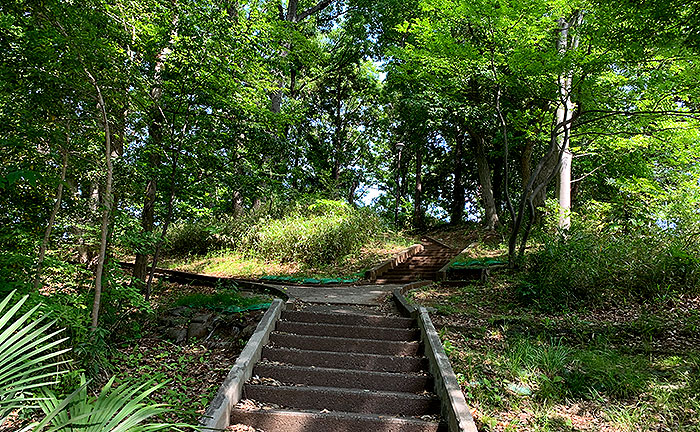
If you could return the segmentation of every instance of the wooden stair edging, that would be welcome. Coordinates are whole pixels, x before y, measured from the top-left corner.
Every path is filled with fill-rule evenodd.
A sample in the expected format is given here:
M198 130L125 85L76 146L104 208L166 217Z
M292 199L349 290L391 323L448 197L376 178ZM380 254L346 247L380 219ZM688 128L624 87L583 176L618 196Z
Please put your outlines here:
M437 244L447 249L456 249L451 246L450 246L443 242L433 237L429 236L423 236L423 239L427 239L429 241Z
M433 281L416 281L418 282L413 282L394 289L393 292L393 299L396 305L400 312L406 316L414 316L417 310L417 308L409 303L405 297L405 294L410 290L433 284Z
M437 273L437 281L443 281L447 280L447 275L449 270L458 257L463 254L467 252L474 244L471 244L465 248L451 259L448 263L443 266Z
M442 417L446 420L449 432L478 432L477 428L449 360L445 352L439 336L429 316L428 310L424 306L415 307L406 300L404 294L413 289L433 283L422 281L408 284L394 290L393 296L399 310L415 318L418 324L430 372L434 380L434 390L440 400Z
M415 255L423 251L425 247L421 244L414 244L409 247L401 251L389 259L369 270L365 274L365 278L371 282L374 282L380 276L387 271L406 261Z
M286 303L279 299L275 299L258 324L255 331L248 341L219 389L199 421L200 429L209 431L222 430L229 426L232 408L240 401L243 393L243 386L252 376L253 368L261 358L263 348L267 343L272 332L283 311L286 307Z
M176 270L165 269L156 267L154 274L167 278L170 281L178 283L185 283L196 282L208 286L214 286L221 282L231 282L241 287L243 291L248 291L269 294L280 298L288 302L292 297L282 289L262 283L250 280L206 275ZM134 269L134 263L118 261L119 266L124 269ZM146 267L149 272L151 267Z

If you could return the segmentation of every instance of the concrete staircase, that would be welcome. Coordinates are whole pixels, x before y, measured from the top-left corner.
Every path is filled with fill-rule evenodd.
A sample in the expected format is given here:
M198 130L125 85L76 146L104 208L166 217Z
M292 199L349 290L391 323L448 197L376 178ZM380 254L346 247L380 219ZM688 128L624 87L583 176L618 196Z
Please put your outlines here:
M346 313L329 313L307 310L284 312L262 353L262 360L255 365L252 379L245 384L243 392L244 398L231 412L231 425L247 425L261 431L310 432L332 431L343 432L357 431L388 432L434 432L448 430L440 420L440 401L433 392L433 381L428 372L427 360L423 357L419 333L414 319L393 316L365 315L356 312Z
M409 259L393 268L388 270L378 277L375 283L382 284L403 284L419 280L436 280L437 272L459 253L459 250L449 248L443 245L425 238L422 242L424 250L413 256Z

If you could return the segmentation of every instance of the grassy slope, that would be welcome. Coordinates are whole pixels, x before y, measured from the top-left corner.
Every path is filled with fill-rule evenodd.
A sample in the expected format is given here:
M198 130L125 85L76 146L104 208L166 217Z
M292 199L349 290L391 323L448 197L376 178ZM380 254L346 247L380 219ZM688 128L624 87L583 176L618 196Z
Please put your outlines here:
M700 431L700 297L689 297L654 305L631 303L622 307L584 308L564 314L541 313L518 304L511 294L513 276L499 275L486 285L474 284L461 287L430 286L411 294L414 301L437 309L434 318L465 394L482 431L677 431Z
M368 269L389 258L412 243L413 239L401 236L388 236L371 244L365 245L357 254L339 258L337 262L321 267L315 267L307 266L297 262L288 262L284 263L265 260L255 256L247 256L235 251L222 251L213 253L206 256L192 256L180 259L174 259L166 260L163 265L168 268L226 277L254 278L266 275L287 275L303 277L332 277L349 276Z

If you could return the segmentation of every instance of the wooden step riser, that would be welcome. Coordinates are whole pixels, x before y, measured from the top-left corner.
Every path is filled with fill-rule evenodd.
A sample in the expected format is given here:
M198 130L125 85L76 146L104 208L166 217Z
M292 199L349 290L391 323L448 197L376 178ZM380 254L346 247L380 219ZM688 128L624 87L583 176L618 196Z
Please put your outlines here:
M378 414L398 416L418 416L439 413L440 408L439 399L433 396L419 396L407 393L386 393L370 392L359 390L339 389L316 387L300 387L252 385L245 384L243 397L265 403L300 409L339 411L368 414Z
M251 426L257 429L269 432L363 432L371 431L376 432L446 432L446 426L437 423L415 420L340 413L314 413L271 410L243 411L235 408L231 416L231 425L242 424Z
M392 328L410 328L415 327L415 320L410 318L394 317L388 317L368 315L346 314L341 313L335 314L320 313L305 311L283 311L281 318L285 321L295 322L329 324L343 325L362 326Z
M416 329L401 329L378 327L354 326L327 324L300 323L282 320L277 323L276 331L304 335L366 339L404 341L410 341L419 339L419 331Z
M395 341L382 341L366 339L346 338L337 338L291 334L275 332L271 334L270 342L273 347L292 348L307 350L362 353L397 356L414 356L418 354L420 349L420 343L416 341L411 342Z
M417 373L427 369L427 361L421 357L399 357L352 353L342 353L318 351L295 350L282 348L263 347L262 358L272 362L301 366L313 366L317 367L390 372L399 373Z
M432 379L426 375L392 373L311 367L278 365L272 364L260 363L254 368L253 375L256 376L275 379L281 383L286 384L326 387L348 388L415 393L421 393L425 391L432 391Z

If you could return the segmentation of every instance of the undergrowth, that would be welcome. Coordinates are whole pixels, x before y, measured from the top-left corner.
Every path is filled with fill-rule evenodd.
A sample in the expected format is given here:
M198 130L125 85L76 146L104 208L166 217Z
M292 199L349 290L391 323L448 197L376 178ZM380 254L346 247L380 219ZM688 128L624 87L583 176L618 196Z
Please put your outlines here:
M311 204L297 205L287 209L281 217L276 217L263 213L235 217L227 216L217 219L205 219L197 221L181 221L174 224L168 235L166 253L173 256L212 254L218 251L227 250L251 257L283 263L290 262L298 262L308 265L319 266L330 263L356 253L384 230L378 217L370 211L353 207L343 202L324 200L317 200Z
M667 306L632 300L623 306L577 307L564 314L523 306L514 294L517 278L512 275L495 275L488 285L476 283L462 287L428 286L415 291L409 296L414 302L435 308L432 316L468 403L474 414L480 432L569 432L587 430L618 432L648 432L664 430L684 432L700 432L700 335L691 330L700 306L700 295L686 296L670 310Z
M625 302L631 299L647 301L663 301L677 297L681 294L700 293L700 242L697 237L680 232L666 232L659 230L650 230L649 234L637 233L606 232L589 228L574 228L564 235L550 234L542 237L542 243L527 259L523 275L517 289L517 294L522 301L547 309L560 310L579 306L586 303Z

